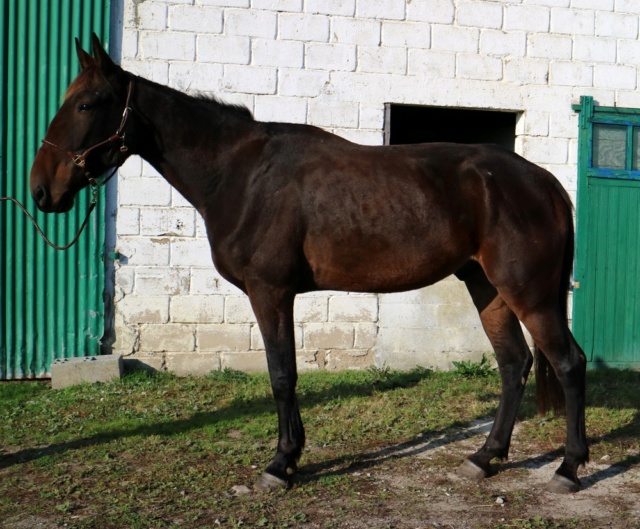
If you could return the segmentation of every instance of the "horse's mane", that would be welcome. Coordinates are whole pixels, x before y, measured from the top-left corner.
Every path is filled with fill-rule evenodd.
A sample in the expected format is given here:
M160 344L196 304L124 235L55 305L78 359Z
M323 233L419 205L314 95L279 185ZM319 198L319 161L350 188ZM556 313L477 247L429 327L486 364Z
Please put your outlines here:
M225 102L218 98L217 96L203 93L197 93L192 95L186 94L185 95L203 103L205 106L209 106L213 105L218 107L222 107L239 115L254 121L253 113L245 106L241 104L233 104Z
M224 111L246 120L255 121L252 113L245 105L227 103L218 98L217 96L200 92L190 94L165 85L160 84L141 77L136 77L136 80L150 84L164 92L172 94L176 98L194 105L201 105L204 111Z

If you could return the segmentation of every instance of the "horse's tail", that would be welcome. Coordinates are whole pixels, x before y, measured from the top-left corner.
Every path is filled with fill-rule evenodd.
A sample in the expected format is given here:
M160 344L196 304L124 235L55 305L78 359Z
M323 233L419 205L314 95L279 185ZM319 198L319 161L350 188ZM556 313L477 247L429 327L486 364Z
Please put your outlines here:
M561 385L552 367L543 352L534 345L537 408L538 414L545 414L552 409L559 414L565 414L565 396ZM573 217L573 206L568 193L554 177L555 186L566 205L566 218L567 232L561 272L560 285L558 293L560 308L562 312L564 321L568 323L568 311L567 302L574 257L575 239Z

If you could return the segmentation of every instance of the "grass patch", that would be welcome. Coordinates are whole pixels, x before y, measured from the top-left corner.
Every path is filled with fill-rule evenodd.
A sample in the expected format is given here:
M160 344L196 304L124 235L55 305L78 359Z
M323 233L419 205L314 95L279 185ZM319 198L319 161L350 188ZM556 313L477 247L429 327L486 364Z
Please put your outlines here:
M228 369L199 378L178 378L169 374L133 373L114 383L77 386L54 392L42 383L0 383L0 522L20 516L42 517L77 529L264 527L340 527L341 511L359 517L385 517L385 503L400 500L376 481L376 476L395 466L410 475L417 469L451 469L459 460L432 462L401 454L422 440L447 434L472 421L495 414L501 384L495 370L481 369L482 373L437 373L423 368L401 373L383 367L361 371L303 373L299 378L298 393L308 440L298 477L290 491L266 496L235 497L229 493L235 484L252 485L274 453L277 430L275 408L267 375L249 375ZM594 459L605 455L621 464L636 465L640 435L640 397L634 389L640 385L640 373L608 371L589 372L587 421ZM532 388L527 389L520 416L527 436L545 449L560 447L564 441L564 418L534 418ZM504 527L573 527L568 521L561 526L550 520L521 517L505 523ZM422 504L423 482L407 489L408 501Z

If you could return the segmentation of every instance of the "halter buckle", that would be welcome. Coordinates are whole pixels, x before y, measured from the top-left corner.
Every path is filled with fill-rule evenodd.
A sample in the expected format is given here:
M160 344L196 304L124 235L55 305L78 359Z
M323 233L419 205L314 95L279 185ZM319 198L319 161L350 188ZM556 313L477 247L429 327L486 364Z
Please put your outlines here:
M72 160L75 165L81 168L84 168L86 164L86 160L82 154L77 154L72 157Z

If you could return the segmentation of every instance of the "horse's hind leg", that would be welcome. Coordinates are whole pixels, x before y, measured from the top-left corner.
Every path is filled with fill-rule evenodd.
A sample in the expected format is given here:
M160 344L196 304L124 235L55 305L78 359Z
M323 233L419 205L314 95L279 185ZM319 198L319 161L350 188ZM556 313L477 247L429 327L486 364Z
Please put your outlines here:
M577 492L580 488L580 483L577 477L577 468L587 462L589 455L585 426L585 397L586 357L568 329L563 313L559 306L553 306L532 311L522 317L523 322L531 334L536 345L552 366L564 393L566 410L567 432L564 460L547 487L548 492L567 493ZM545 382L537 380L538 384Z
M519 322L513 312L490 283L481 267L475 263L471 263L456 275L465 282L480 316L483 327L494 349L502 382L502 390L499 405L491 431L483 446L463 463L459 469L459 473L464 476L479 479L491 474L490 461L495 458L507 460L511 437L519 406L524 393L526 381L532 365L533 358L524 338Z
M267 489L276 489L285 487L290 476L294 473L305 442L305 434L295 393L297 378L293 314L294 294L263 285L255 286L248 288L249 297L263 337L272 389L277 407L279 434L276 454L256 484L256 488Z

